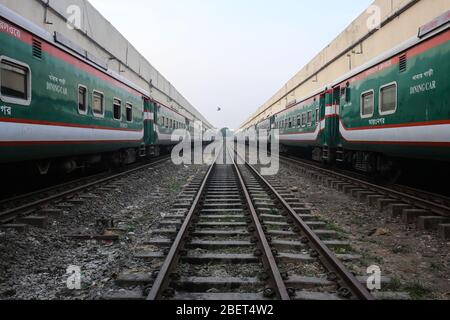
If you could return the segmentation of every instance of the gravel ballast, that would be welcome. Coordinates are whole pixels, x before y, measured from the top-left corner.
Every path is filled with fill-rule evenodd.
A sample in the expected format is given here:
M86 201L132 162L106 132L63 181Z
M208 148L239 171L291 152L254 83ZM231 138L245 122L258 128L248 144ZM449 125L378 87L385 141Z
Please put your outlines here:
M130 270L137 266L133 256L134 252L149 236L150 231L170 209L185 184L202 170L204 166L176 166L169 161L161 165L135 173L113 183L110 191L102 190L94 191L85 199L83 204L75 206L71 209L65 209L62 215L51 220L50 226L46 229L31 228L23 234L12 230L0 230L0 299L48 300L55 299L99 299L109 287L113 285L115 277L124 269ZM87 241L68 238L67 235L98 235L100 231L99 221L112 221L116 229L120 229L119 241ZM67 284L76 284L67 272L70 266L81 269L81 290L70 290Z
M277 180L281 181L289 188L296 191L298 197L306 203L312 204L313 213L327 223L328 227L338 231L341 236L350 241L354 250L363 255L362 264L354 265L352 269L359 275L366 275L366 268L373 265L380 266L383 275L391 278L390 290L406 292L414 299L450 299L450 242L439 239L436 234L430 232L417 230L414 225L405 225L400 220L393 218L387 213L380 212L366 203L362 203L349 196L323 185L317 181L303 175L295 166L281 162Z

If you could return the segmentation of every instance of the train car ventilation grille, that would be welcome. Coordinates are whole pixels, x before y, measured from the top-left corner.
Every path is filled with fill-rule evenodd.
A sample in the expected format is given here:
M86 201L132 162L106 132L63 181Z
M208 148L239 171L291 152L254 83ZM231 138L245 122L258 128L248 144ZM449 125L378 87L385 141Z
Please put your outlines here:
M32 48L33 56L39 59L42 59L42 42L36 39L33 39Z
M407 67L407 54L404 54L400 56L399 61L399 71L402 72L406 71Z

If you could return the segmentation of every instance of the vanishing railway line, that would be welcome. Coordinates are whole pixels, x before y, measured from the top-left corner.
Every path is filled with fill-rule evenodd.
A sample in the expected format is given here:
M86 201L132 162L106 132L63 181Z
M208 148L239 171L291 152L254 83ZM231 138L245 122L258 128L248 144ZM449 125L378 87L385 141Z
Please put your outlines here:
M71 202L77 204L77 200L73 200L78 194L95 187L109 184L128 175L160 164L170 159L170 156L163 156L148 163L133 165L118 172L108 173L102 173L87 177L39 190L26 194L16 196L0 201L0 226L6 227L11 223L39 213L45 214L45 210L46 206L56 204L60 202Z
M189 185L170 215L165 216L147 244L160 248L160 252L150 251L137 253L135 258L160 259L164 262L157 273L138 276L123 275L116 279L133 285L145 283L147 287L130 298L135 299L159 300L164 299L189 300L257 300L278 299L283 300L298 299L302 300L341 299L374 299L363 284L364 280L356 277L345 267L342 261L351 261L359 259L358 255L344 254L335 254L329 249L348 247L348 243L339 240L335 231L325 230L325 222L317 221L306 204L302 203L292 194L278 186L273 186L248 164L238 166L230 153L224 152L230 161L223 165L215 163L210 166L205 176ZM105 299L130 299L129 295L117 294Z

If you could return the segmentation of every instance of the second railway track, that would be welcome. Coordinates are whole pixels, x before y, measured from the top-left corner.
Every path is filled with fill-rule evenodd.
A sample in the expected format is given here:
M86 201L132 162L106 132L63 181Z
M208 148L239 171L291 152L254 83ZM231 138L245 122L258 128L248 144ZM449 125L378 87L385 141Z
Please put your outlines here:
M371 206L375 207L381 211L388 211L395 217L399 217L405 224L416 224L421 230L437 230L443 239L447 239L450 235L450 203L447 197L431 193L400 185L395 185L391 187L380 185L355 176L345 171L337 171L324 168L320 166L301 159L289 157L280 156L280 160L284 162L295 166L300 171L316 180L320 181L329 186L353 196L360 201L367 201Z
M76 195L99 185L105 185L128 175L147 168L161 164L170 159L170 156L165 156L148 163L135 165L124 169L119 172L111 173L102 173L72 181L62 184L35 191L27 194L15 196L11 198L0 201L0 226L7 227L9 223L12 228L18 224L10 224L40 212L48 206L52 204L58 204L58 202L71 202ZM78 203L74 199L72 203Z

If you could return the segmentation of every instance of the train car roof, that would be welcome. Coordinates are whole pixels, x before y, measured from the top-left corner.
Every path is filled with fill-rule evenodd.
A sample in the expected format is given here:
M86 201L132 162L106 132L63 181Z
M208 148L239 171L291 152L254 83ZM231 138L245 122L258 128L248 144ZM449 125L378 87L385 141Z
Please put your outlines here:
M384 61L420 43L425 41L434 36L444 31L450 27L450 9L449 11L419 29L418 35L411 38L389 50L376 57L364 64L358 67L346 74L340 77L331 83L331 87L334 87L339 84L357 75L374 66L379 64ZM447 17L448 20L441 24L436 28L432 30L425 34L421 35L423 28L435 21L442 19L442 17Z
M314 91L305 98L303 98L298 102L278 112L271 116L279 116L285 112L287 112L292 109L314 97L330 89L343 82L388 59L442 32L449 28L450 28L450 10L432 21L419 28L418 35L400 44L376 57L364 64L345 74L329 84L315 91Z
M107 68L103 68L97 63L82 55L73 48L61 44L56 41L55 37L60 34L55 33L54 35L21 16L4 5L0 4L0 15L12 23L35 35L45 41L53 45L59 49L79 59L100 71L108 75L140 93L147 99L156 103L168 109L186 119L186 117L182 115L174 109L166 105L151 97L150 93L117 73ZM85 49L86 55L90 55L90 53Z
M55 41L55 36L49 32L38 26L0 3L0 15L18 26L46 41L47 42L72 55L93 67L102 72L107 74L117 80L121 82L140 93L144 96L150 99L150 93L135 84L122 76L109 69L104 69L98 64L88 59L72 48L63 45ZM86 51L86 54L91 54Z

